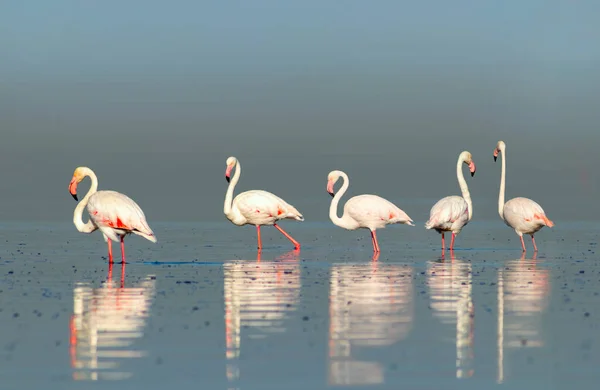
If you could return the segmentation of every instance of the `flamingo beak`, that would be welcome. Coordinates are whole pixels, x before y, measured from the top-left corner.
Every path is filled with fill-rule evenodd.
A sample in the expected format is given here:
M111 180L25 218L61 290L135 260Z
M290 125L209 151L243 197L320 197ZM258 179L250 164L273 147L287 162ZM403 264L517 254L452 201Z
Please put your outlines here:
M78 183L76 178L74 177L73 177L69 185L69 191L73 198L77 201L78 201L77 192L77 187Z
M476 170L476 166L474 162L472 160L471 163L469 165L469 169L471 173L472 178L475 174Z
M495 149L494 152L493 157L494 155L494 160L496 163L497 157L499 153L498 149Z
M327 192L333 197L335 196L334 189L333 190L334 182L335 181L329 180L327 184Z
M233 168L233 165L229 165L231 166L228 166L225 173L226 181L229 183L231 179L231 172Z

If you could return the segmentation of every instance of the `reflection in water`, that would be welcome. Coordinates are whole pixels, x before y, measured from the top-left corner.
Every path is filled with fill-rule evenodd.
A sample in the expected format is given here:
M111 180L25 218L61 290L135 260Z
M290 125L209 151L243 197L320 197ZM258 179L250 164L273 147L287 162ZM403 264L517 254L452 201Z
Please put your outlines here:
M233 382L240 380L240 372L238 362L241 350L241 331L242 327L250 340L266 338L271 333L282 333L286 330L284 322L288 317L290 312L295 312L300 293L300 284L299 251L291 251L277 258L273 261L262 261L259 253L257 262L245 260L225 262L224 268L225 321L226 339L226 357L228 361L226 373L231 389L237 388Z
M137 338L142 337L146 319L148 317L155 289L155 279L150 276L140 282L137 287L124 287L125 264L122 268L121 285L117 288L112 280L112 265L110 265L106 283L101 288L91 288L88 283L77 283L74 289L74 310L70 326L70 343L71 365L74 370L73 379L79 380L127 379L132 373L114 371L120 365L117 359L126 358L135 358L143 356L144 352L129 348Z
M472 270L471 263L456 259L451 251L451 261L445 260L428 262L428 283L430 290L432 315L439 319L443 324L456 325L456 378L470 378L474 373L473 363L474 355L474 308L472 300Z
M508 261L504 268L498 270L498 383L502 383L505 379L504 366L504 349L542 347L544 343L543 338L540 332L543 312L547 307L550 288L549 270L539 268L535 256L531 259L524 259L524 253L521 259Z
M412 268L408 266L394 265L382 265L375 261L368 264L334 264L331 269L330 290L329 370L329 385L363 385L384 383L383 367L379 362L359 360L353 353L353 347L382 347L389 346L406 338L411 328L413 316L413 301Z

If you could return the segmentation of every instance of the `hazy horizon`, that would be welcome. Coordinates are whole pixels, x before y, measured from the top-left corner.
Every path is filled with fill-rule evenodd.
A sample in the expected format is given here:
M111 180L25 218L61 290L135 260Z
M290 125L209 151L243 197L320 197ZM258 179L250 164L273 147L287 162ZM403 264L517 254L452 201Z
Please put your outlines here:
M395 202L422 227L435 200L460 193L454 170L459 152L469 149L478 168L475 178L466 177L474 203L474 220L497 219L497 199L501 165L493 162L492 151L500 138L507 143L507 199L520 195L538 201L559 228L561 220L593 220L600 189L598 182L600 113L595 104L600 97L600 49L594 39L600 31L597 19L600 3L584 2L566 4L558 1L492 4L461 1L436 5L436 13L424 4L391 2L297 3L264 2L203 4L187 1L170 4L133 1L125 4L89 3L62 0L49 3L4 2L0 16L0 129L1 220L71 220L75 204L66 189L74 169L82 164L93 169L99 177L99 189L114 189L130 196L143 208L151 225L153 221L224 221L225 161L230 154L239 158L244 170L235 193L257 188L271 191L297 207L308 221L327 221L330 198L325 191L327 172L341 168L350 176L350 188L339 207L351 196L371 192Z

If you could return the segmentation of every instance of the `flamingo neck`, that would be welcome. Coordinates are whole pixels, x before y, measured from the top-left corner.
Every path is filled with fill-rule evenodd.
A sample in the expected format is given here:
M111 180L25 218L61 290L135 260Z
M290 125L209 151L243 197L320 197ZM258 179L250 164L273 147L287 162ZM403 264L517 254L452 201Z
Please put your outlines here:
M235 166L235 173L228 187L225 198L224 205L224 213L231 221L234 217L234 214L232 210L233 195L234 189L239 180L241 173L241 166L238 160Z
M329 212L329 216L331 220L334 224L338 226L349 230L353 230L358 228L358 224L344 213L341 218L337 216L337 210L338 204L341 198L345 193L349 186L349 178L344 172L340 172L344 182L340 190L336 193L331 202Z
M498 207L498 211L501 218L504 219L503 210L505 202L505 182L506 160L506 155L505 148L502 148L501 152L502 156L501 178L500 185L499 194Z
M86 224L82 221L83 211L87 205L90 197L97 192L98 182L97 177L94 172L90 169L86 169L83 177L90 177L91 181L91 186L84 198L80 201L74 211L73 221L78 231L85 233L90 233L96 230L97 228L90 219Z
M468 204L468 220L470 221L472 217L473 213L473 209L472 202L470 194L467 183L464 177L462 169L463 164L465 161L462 155L458 158L456 170L457 170L457 177L460 189L461 189L462 196Z

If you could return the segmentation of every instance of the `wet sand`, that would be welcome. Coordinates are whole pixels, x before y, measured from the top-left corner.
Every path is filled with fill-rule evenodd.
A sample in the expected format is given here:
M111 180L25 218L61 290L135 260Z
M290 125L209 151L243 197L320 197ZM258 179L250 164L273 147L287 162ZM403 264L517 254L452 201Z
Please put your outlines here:
M326 222L281 223L286 230L304 245L299 253L274 228L263 228L264 249L258 261L254 227L236 227L228 223L153 223L159 242L156 246L136 236L126 239L129 264L107 267L106 246L100 234L81 235L68 223L12 223L0 225L0 362L0 388L15 389L109 387L159 389L168 385L212 389L312 389L337 388L484 389L502 382L504 389L594 389L600 379L600 272L597 242L600 224L558 221L555 229L545 229L535 236L540 250L535 259L528 240L528 254L522 259L518 237L499 221L473 221L457 239L457 250L441 259L438 235L421 227L394 226L378 232L382 254L374 260L367 231L347 232Z

